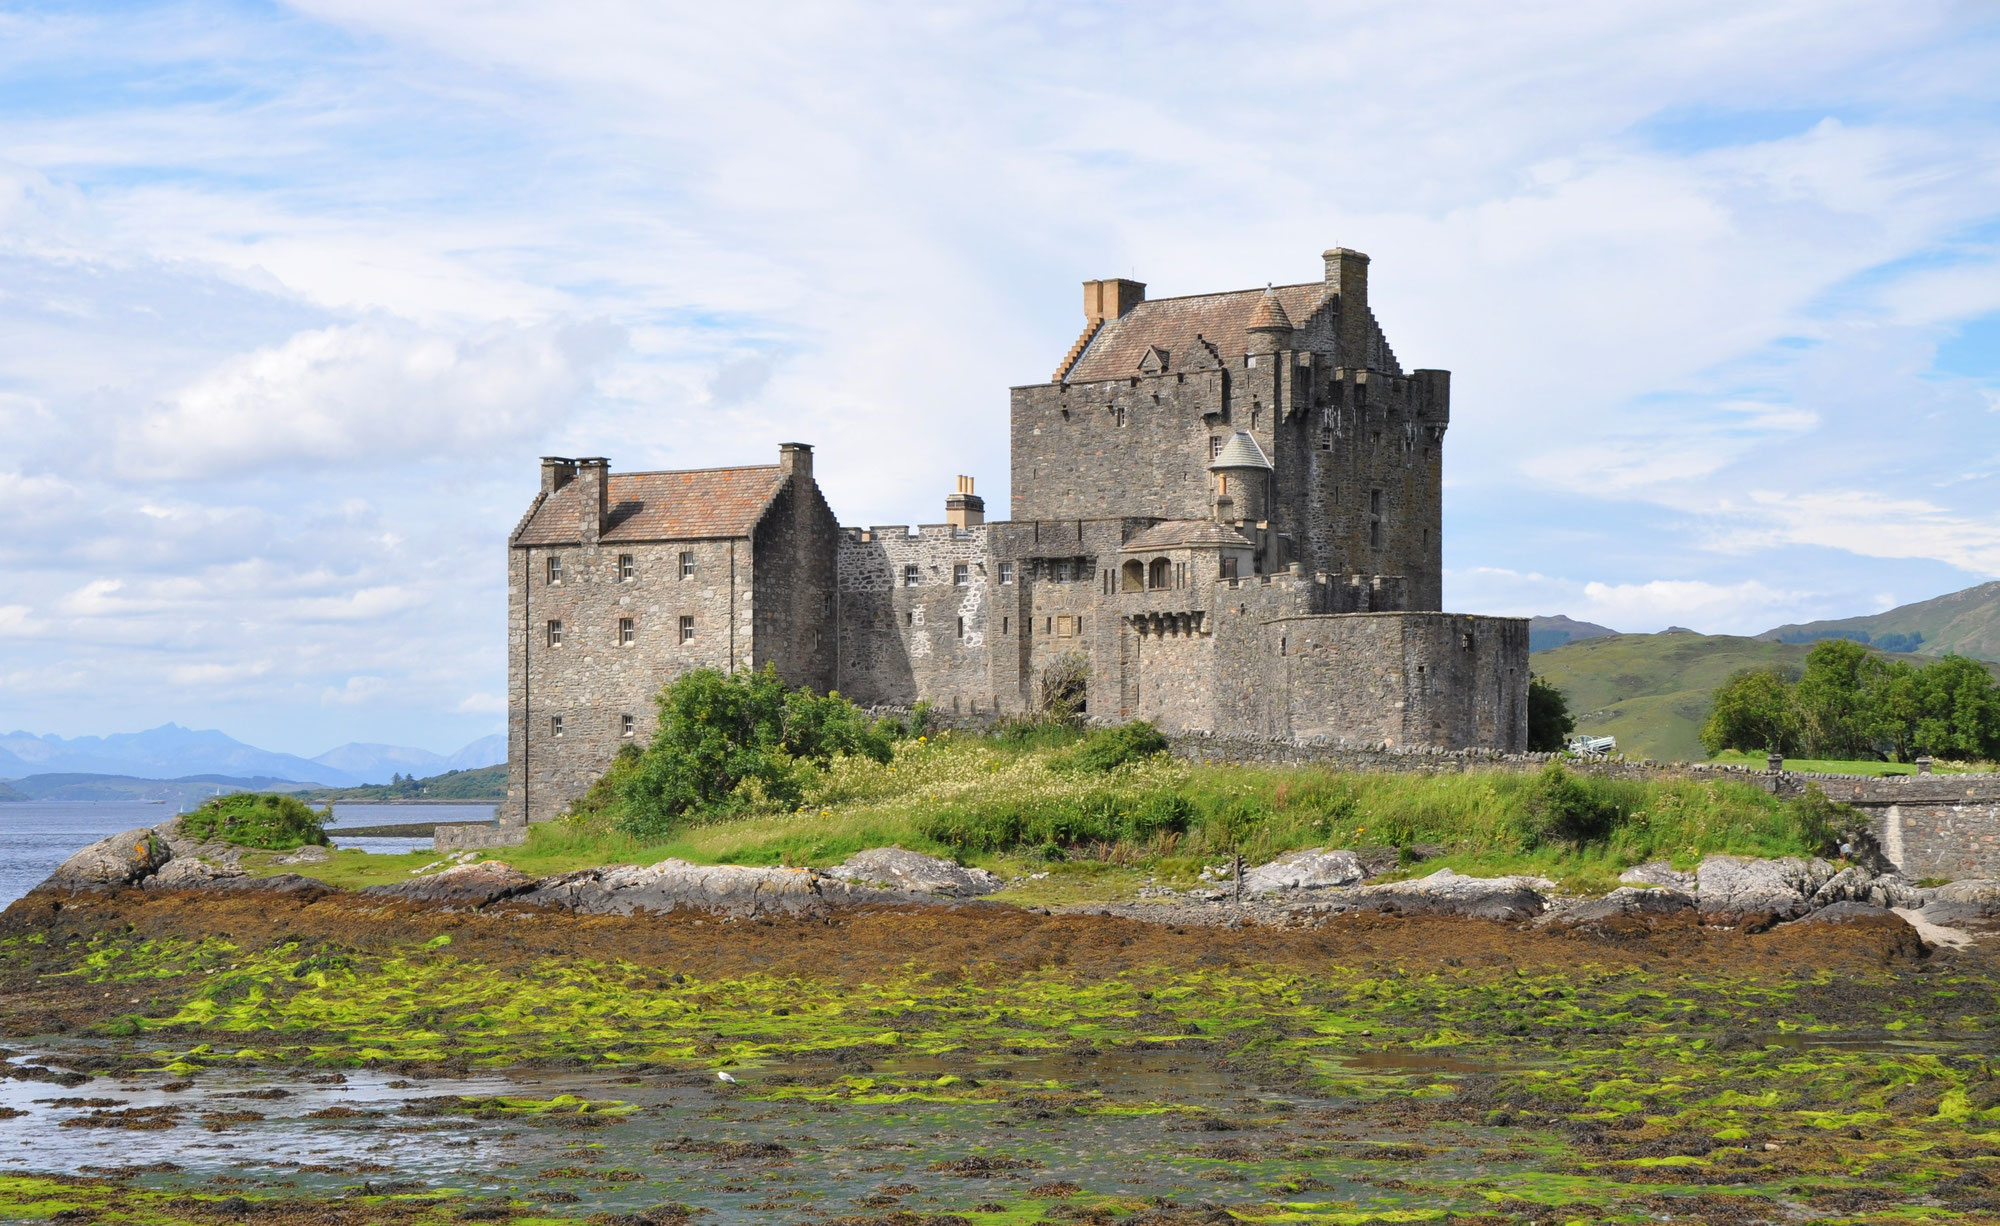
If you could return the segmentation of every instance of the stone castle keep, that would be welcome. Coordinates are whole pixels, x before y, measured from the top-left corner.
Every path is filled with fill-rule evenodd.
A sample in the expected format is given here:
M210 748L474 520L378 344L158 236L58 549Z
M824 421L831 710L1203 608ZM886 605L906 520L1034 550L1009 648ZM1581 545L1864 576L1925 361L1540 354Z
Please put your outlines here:
M1449 373L1403 370L1367 305L1368 256L1341 248L1326 252L1323 281L1152 301L1134 280L1085 282L1085 328L1049 380L1011 390L1011 518L989 523L971 479L960 477L940 525L841 528L814 480L811 447L786 443L773 466L614 474L605 458L544 458L540 491L509 540L509 792L504 825L555 817L603 771L622 744L650 738L659 688L687 669L774 666L789 684L837 690L864 706L930 704L961 717L1033 711L1054 678L1080 678L1086 713L1095 720L1147 719L1170 731L1520 751L1526 747L1527 621L1441 612L1441 453L1449 416Z

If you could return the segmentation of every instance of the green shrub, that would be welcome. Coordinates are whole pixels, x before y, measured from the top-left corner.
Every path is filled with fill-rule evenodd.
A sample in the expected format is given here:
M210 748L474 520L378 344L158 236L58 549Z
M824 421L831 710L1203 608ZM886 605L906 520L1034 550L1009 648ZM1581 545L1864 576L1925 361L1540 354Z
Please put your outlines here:
M1149 841L1160 835L1184 833L1196 819L1195 807L1183 796L1173 791L1128 792L1095 789L1080 796L1037 799L1025 803L979 802L946 806L916 818L917 832L923 837L960 852L1003 852L1022 847L1065 848L1083 845Z
M281 794L244 792L216 798L180 818L181 829L187 836L200 841L215 839L246 847L275 850L291 850L306 844L323 845L329 843L323 824L331 818L331 807L318 813L295 797Z
M1551 752L1563 749L1570 733L1574 730L1575 720L1568 707L1566 694L1552 683L1537 675L1531 675L1528 693L1528 750L1536 752Z
M1604 794L1598 780L1577 777L1557 763L1549 763L1520 794L1521 817L1520 834L1523 847L1529 851L1553 843L1580 845L1607 839L1622 817L1621 806Z
M1141 761L1166 751L1169 742L1149 721L1135 721L1125 724L1092 730L1076 747L1052 759L1050 764L1053 769L1093 773L1108 773L1128 763Z
M1007 717L995 723L984 735L989 739L1012 750L1059 749L1073 744L1083 737L1083 730L1074 721L1041 715Z
M1800 842L1814 854L1830 857L1839 855L1843 845L1856 848L1872 848L1875 842L1868 818L1852 806L1832 801L1817 784L1808 783L1804 795L1788 803L1787 809L1797 828Z

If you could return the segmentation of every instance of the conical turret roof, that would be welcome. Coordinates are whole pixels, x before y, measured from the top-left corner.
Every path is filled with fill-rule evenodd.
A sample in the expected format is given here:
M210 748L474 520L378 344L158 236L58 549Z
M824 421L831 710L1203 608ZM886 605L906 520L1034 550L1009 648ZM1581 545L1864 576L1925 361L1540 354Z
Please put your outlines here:
M1253 436L1248 431L1236 430L1208 467L1212 470L1252 468L1269 470L1273 467Z
M1294 326L1281 300L1272 287L1268 287L1252 312L1245 326L1245 331L1259 331L1292 330Z

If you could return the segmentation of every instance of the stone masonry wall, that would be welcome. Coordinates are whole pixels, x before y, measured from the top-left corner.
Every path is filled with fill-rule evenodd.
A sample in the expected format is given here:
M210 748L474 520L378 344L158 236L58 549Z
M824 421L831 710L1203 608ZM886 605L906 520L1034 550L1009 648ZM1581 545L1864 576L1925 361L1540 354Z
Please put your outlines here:
M823 691L834 688L837 627L835 621L837 562L843 538L836 520L814 481L797 479L783 488L756 530L752 554L754 560L753 667L773 665L788 684Z
M999 587L988 553L986 527L959 530L947 525L926 525L912 536L905 525L843 531L839 548L839 690L863 705L909 705L923 698L942 709L969 714L994 711L1002 700L995 693L988 652L989 621ZM914 583L908 582L909 567L915 567Z

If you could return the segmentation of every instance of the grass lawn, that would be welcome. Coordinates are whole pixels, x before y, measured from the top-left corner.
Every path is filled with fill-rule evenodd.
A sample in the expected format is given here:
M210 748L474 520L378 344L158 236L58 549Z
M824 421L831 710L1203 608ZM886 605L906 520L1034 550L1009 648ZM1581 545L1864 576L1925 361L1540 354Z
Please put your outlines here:
M1914 774L1918 772L1914 764L1872 760L1834 760L1787 758L1784 762L1785 770L1815 773L1827 773L1877 777ZM1765 766L1765 755L1726 750L1712 760L1718 763L1751 766L1761 769ZM1938 774L1957 774L1990 769L1992 764L1973 764L1953 762L1936 762L1932 770Z
M991 869L1014 882L1001 897L1033 905L1131 898L1150 881L1183 889L1195 884L1202 869L1241 853L1252 866L1304 848L1441 845L1446 853L1405 870L1534 874L1591 892L1612 888L1624 867L1658 857L1685 865L1712 851L1764 855L1809 854L1795 808L1744 782L1669 779L1630 781L1576 777L1587 798L1613 815L1607 835L1580 846L1531 836L1537 776L1508 770L1417 774L1336 773L1325 769L1194 765L1159 756L1102 774L1055 769L1053 747L1015 747L984 737L944 735L934 740L901 742L890 764L843 758L816 781L800 807L691 823L649 840L621 832L611 813L535 826L526 845L485 853L537 876L608 864L650 864L671 857L707 864L830 866L867 847L898 846ZM258 871L299 871L334 884L356 887L411 880L412 871L442 859L429 852L392 856L339 851L327 865L277 866L256 855Z

